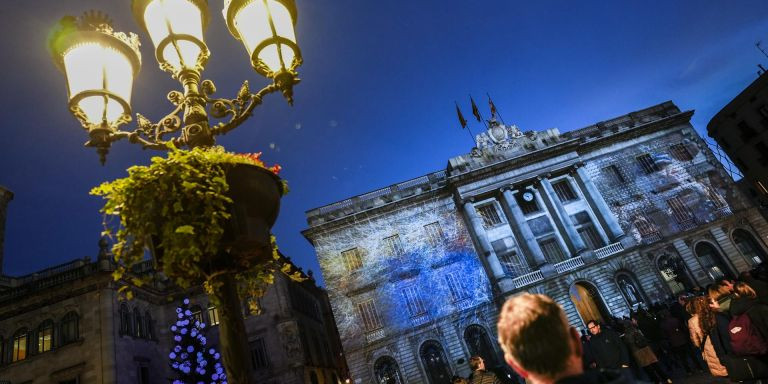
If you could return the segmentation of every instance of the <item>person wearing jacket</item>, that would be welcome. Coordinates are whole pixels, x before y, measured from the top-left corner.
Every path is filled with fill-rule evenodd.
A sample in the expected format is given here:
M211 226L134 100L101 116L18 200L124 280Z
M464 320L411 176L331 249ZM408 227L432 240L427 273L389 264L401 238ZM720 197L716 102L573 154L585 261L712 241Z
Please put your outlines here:
M522 293L508 299L501 309L498 325L498 340L504 353L505 361L529 383L534 384L626 384L635 383L631 379L615 370L594 370L584 371L582 363L582 345L578 331L569 325L565 311L547 295Z
M633 319L630 321L626 321L624 325L625 332L623 336L624 341L629 351L637 363L654 383L673 383L667 375L661 368L658 362L658 359L651 347L649 341L637 327L637 321Z
M768 340L768 307L761 302L750 285L740 282L735 285L734 293L734 297L731 301L730 308L730 313L732 317L741 315L746 313L752 324L757 329L764 340Z
M596 320L592 320L587 323L588 329L592 336L590 340L593 355L597 368L606 369L614 369L616 370L629 368L629 357L626 349L618 333L609 328L604 329Z
M712 341L709 336L711 330L715 323L715 313L709 304L708 298L703 296L698 296L691 299L686 306L687 311L692 315L688 322L690 337L693 344L701 350L703 358L708 367L711 374L717 377L727 377L728 373L726 368L721 362L716 352Z

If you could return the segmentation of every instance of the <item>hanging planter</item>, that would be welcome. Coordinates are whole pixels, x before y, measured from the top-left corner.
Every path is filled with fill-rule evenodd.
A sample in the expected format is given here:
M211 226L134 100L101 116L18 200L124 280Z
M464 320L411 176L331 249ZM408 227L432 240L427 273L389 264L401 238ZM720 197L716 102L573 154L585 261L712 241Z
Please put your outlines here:
M149 166L134 166L128 169L127 177L104 183L92 190L91 194L102 196L106 201L101 211L105 214L105 235L114 236L114 245L112 249L117 266L114 276L118 280L134 265L144 260L146 249L152 249L159 270L181 287L203 284L210 294L212 277L222 273L232 273L235 279L247 284L238 284L244 295L259 296L265 285L271 282L273 273L280 268L287 272L290 267L283 265L270 230L278 215L280 199L287 191L287 185L277 176L280 166L267 168L259 158L259 154L240 155L227 152L218 147L188 150L171 149L166 157L153 157ZM118 216L120 221L116 225L107 218ZM133 276L132 282L139 285L144 282Z

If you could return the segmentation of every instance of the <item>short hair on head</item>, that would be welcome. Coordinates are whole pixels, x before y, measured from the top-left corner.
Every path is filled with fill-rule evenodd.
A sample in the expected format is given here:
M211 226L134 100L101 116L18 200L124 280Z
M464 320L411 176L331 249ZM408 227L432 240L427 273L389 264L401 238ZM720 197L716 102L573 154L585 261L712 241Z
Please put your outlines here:
M541 294L534 294L525 293L510 297L502 307L498 324L498 340L506 356L510 357L526 371L537 373L551 378L565 370L568 358L572 353L570 330L566 315L562 308L549 297Z
M478 369L480 364L483 360L480 356L475 355L475 356L470 357L469 361L469 365L472 371L474 371Z
M589 320L587 323L587 327L591 327L589 326L593 324L596 325L600 325L597 320L592 319L594 320Z

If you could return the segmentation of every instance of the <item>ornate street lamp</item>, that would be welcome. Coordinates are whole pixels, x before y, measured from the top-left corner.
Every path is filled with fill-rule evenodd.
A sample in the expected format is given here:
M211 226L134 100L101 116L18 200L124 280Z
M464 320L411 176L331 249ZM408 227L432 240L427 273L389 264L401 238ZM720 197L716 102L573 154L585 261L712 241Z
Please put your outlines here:
M214 98L215 86L211 80L201 80L210 53L203 37L209 21L208 0L132 0L132 12L137 22L149 35L155 48L155 57L161 69L168 72L181 83L181 91L169 91L167 98L175 107L155 124L137 112L137 127L131 131L120 128L131 120L130 101L133 81L141 67L138 36L132 33L115 32L109 19L102 13L91 11L78 18L64 17L48 42L56 64L66 75L70 111L90 134L86 146L95 147L103 164L112 142L126 138L147 148L166 150L171 143L174 147L211 147L214 143L214 137L234 129L245 121L266 94L280 91L288 102L292 104L293 86L299 82L296 70L302 61L294 30L297 12L293 0L224 0L223 15L230 33L244 44L254 69L272 82L253 94L246 80L234 99ZM209 271L216 276L213 295L221 301L220 337L223 362L229 383L250 383L247 343L240 304L232 271L238 260L248 264L256 243L263 244L263 240L244 244L245 251L230 243L216 255L207 255L209 264L220 269ZM269 238L269 230L276 219L282 185L274 173L265 178L246 173L248 189L230 183L230 197L234 200L249 200L250 205L237 207L247 213L247 223L259 228L255 231ZM260 189L261 179L268 187Z
M214 145L214 136L226 133L244 122L266 94L280 91L289 103L293 104L293 86L299 82L296 69L302 62L294 31L296 8L293 0L225 0L223 14L230 32L235 38L243 41L254 69L273 82L252 94L246 80L234 99L213 98L216 87L211 80L201 81L202 72L210 55L204 40L209 14L207 0L132 0L132 10L137 21L149 35L156 49L155 54L159 67L181 82L183 92L172 90L167 97L176 108L156 123L137 113L137 127L132 131L121 130L120 126L131 121L130 99L133 80L141 67L138 37L132 33L115 32L109 19L99 12L89 11L79 18L64 17L49 42L55 62L67 77L70 110L91 136L86 146L96 147L103 164L112 142L125 138L146 148L166 149L169 142L180 148ZM212 125L209 117L226 120ZM178 136L167 138L179 132Z

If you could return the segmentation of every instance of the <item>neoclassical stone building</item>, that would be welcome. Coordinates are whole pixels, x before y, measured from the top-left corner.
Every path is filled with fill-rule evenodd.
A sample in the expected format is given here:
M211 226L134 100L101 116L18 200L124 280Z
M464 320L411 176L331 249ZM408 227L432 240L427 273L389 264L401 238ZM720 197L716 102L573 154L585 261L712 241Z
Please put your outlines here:
M467 358L479 353L492 365L504 365L496 340L497 310L506 296L522 291L545 293L556 299L566 310L571 324L582 329L588 320L627 315L631 309L650 304L687 289L708 284L724 276L733 276L767 259L768 223L741 194L689 122L694 111L682 111L671 102L667 102L562 134L557 129L524 132L491 119L488 131L476 136L477 146L468 154L450 159L446 169L306 212L309 226L303 233L314 246L326 283L351 375L355 383L441 383L454 374L469 375Z
M153 275L153 284L134 289L135 299L128 301L118 300L117 289L121 284L113 281L111 274L114 268L105 242L100 242L101 250L96 262L85 258L20 277L0 276L0 382L15 384L89 384L94 383L165 384L172 375L168 362L168 354L173 346L169 327L176 319L175 307L185 296L190 298L193 312L208 325L208 346L218 344L218 312L199 288L183 292L153 270L151 260L137 267L134 273ZM252 314L245 302L246 327L255 382L272 384L339 384L348 376L338 336L325 291L317 287L309 272L306 281L296 282L280 274L275 277L275 282L257 302L259 310Z

